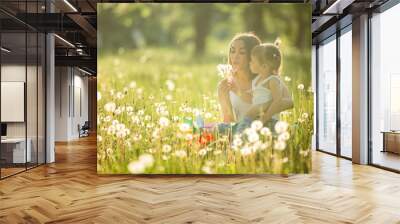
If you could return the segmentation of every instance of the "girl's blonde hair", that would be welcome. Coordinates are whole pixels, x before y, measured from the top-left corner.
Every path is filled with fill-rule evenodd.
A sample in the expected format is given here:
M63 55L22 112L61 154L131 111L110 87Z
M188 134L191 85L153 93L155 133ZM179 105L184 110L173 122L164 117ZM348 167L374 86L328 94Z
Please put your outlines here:
M277 39L274 44L270 43L263 43L253 48L252 52L250 53L262 64L267 64L271 69L273 71L279 74L282 62L282 54L279 48L281 43L279 39Z

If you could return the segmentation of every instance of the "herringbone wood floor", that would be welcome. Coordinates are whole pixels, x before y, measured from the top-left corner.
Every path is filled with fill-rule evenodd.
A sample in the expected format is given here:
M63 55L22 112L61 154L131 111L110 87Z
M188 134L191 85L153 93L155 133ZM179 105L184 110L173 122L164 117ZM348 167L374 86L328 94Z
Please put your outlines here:
M67 144L58 144L56 148L57 163L40 167L7 179L0 181L0 223L173 223L374 223L400 223L400 175L371 167L354 165L349 161L316 152L313 156L313 172L309 175L295 175L287 177L266 175L202 176L97 176L96 171L96 145L94 137Z

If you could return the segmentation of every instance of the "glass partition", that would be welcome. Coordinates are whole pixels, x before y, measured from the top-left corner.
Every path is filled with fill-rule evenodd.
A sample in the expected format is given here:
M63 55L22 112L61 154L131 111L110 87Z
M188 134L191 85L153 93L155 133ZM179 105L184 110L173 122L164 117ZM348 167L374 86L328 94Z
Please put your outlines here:
M1 112L2 137L1 141L2 172L2 178L26 170L26 162L31 162L31 158L32 152L27 144L26 137L27 130L26 121L26 96L27 84L26 86L27 68L26 64L27 58L27 37L25 32L2 32L1 39L2 47L7 49L7 51L2 50L1 65L1 104L0 108Z
M400 34L396 28L400 19L400 4L399 4L382 13L374 15L371 19L371 32L372 36L371 51L371 64L372 68L371 77L371 111L370 111L372 146L372 163L376 165L400 171L400 102L398 98L400 94L400 64L398 58L398 52L400 52L400 46L399 44Z
M340 149L341 155L348 158L352 158L352 37L351 26L348 26L343 32L340 37L340 145Z
M1 47L0 68L0 91L1 95L0 100L1 141L0 148L0 177L1 179L37 166L37 165L45 163L45 63L46 56L45 47L46 42L44 34L32 27L17 20L11 15L0 12L0 43ZM14 7L17 13L44 13L43 9L44 1L20 1L17 8ZM12 7L14 3L2 1L0 7Z
M333 36L325 42L320 44L318 48L318 97L318 106L317 110L318 114L318 149L327 152L336 154L336 84L336 36Z

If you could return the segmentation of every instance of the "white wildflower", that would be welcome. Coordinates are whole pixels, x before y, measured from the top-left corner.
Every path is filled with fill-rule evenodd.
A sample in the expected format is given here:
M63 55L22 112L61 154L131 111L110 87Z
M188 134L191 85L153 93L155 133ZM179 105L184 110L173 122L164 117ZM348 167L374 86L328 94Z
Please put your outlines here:
M167 80L166 83L167 87L169 91L173 91L175 89L175 85L173 81L171 80Z
M139 174L144 172L145 170L145 165L139 161L135 161L137 162L133 162L129 163L128 168L129 172L135 174Z
M236 147L240 147L243 143L242 139L240 138L235 138L233 142L233 146Z
M268 127L264 127L260 130L260 134L264 135L265 136L270 136L271 134L271 132L269 128Z
M163 146L162 151L163 153L167 153L171 152L172 148L170 145L166 144L164 145Z
M135 81L132 81L129 85L130 88L132 89L136 88L137 85Z
M259 140L259 135L255 132L249 132L251 133L247 135L247 138L249 142L253 143Z
M190 130L190 125L186 123L182 123L179 128L180 128L180 131L185 132L191 131Z
M278 140L281 141L287 141L290 137L290 136L289 132L285 131L287 132L284 132L278 136Z
M222 153L222 151L220 150L216 150L212 153L216 156Z
M169 94L165 96L165 98L167 101L171 101L173 97L171 97L173 96Z
M169 124L169 119L165 117L161 117L159 120L159 123L161 127L167 127Z
M287 131L288 127L288 123L284 121L278 121L275 125L275 131L279 134L284 132Z
M259 120L256 120L252 122L251 127L253 129L257 131L261 129L263 127L263 123Z
M139 156L139 161L144 164L145 167L151 167L153 165L154 161L154 159L152 155L148 154L143 154Z
M280 140L276 141L275 140L274 149L279 150L284 150L286 147L286 143L283 141L278 141Z
M251 154L252 152L251 148L247 146L246 146L242 148L241 147L240 151L243 156L246 156Z
M117 92L116 94L116 98L119 99L123 99L124 98L124 94L121 92Z
M201 156L205 156L207 152L207 150L205 149L200 149L198 152L199 155Z
M109 102L105 104L104 109L108 112L114 112L116 108L116 104L113 102Z
M176 157L183 158L187 156L187 155L186 151L182 150L178 150L177 151L176 150L174 154Z
M203 172L207 174L212 174L213 173L212 169L208 166L203 166L202 169Z

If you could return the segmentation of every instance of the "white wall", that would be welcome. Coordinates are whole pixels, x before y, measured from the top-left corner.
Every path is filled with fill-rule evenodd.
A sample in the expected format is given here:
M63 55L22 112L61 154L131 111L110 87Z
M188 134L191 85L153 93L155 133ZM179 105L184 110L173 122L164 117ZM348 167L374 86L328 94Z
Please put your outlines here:
M81 72L75 68L69 67L56 67L56 75L55 108L55 124L56 126L55 141L67 141L79 138L78 128L78 124L83 125L88 119L88 78L83 76ZM79 105L81 108L81 113L80 110Z

